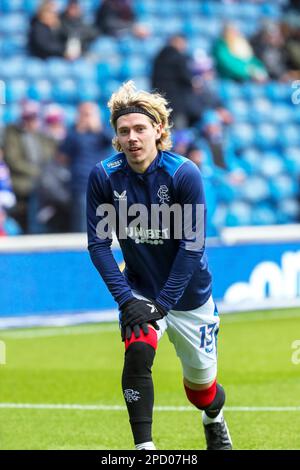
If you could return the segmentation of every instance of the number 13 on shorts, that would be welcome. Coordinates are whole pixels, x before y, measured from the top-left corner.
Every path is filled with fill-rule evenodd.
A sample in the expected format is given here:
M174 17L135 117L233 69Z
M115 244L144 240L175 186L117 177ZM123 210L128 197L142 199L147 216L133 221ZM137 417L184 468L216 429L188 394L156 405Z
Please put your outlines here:
M199 328L200 334L200 349L204 349L207 354L214 352L214 348L217 349L217 337L219 329L219 327L218 323L214 323L210 324L207 324L203 325Z

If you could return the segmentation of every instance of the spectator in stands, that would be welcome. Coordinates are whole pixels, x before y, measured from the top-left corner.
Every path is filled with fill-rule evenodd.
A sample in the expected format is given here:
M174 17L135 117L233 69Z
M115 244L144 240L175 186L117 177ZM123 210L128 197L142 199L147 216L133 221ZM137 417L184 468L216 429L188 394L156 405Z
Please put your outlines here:
M64 121L64 113L62 108L58 105L53 103L46 106L43 113L43 129L46 135L54 139L55 141L60 142L65 139L66 133L66 129Z
M283 6L283 21L291 27L296 29L300 27L300 4L299 0L285 0L285 2Z
M213 53L215 60L218 73L223 78L233 79L239 81L253 80L259 82L264 82L267 80L268 76L266 69L262 62L255 56L252 48L249 42L235 26L231 24L227 24L224 28L222 37L217 40L213 48Z
M8 125L4 134L4 158L10 170L12 179L13 189L16 195L17 201L16 207L12 214L19 223L25 233L33 233L37 230L35 228L36 206L36 189L44 164L52 158L56 150L56 142L41 132L39 114L40 108L38 103L33 101L26 101L22 103L21 123Z
M72 194L71 223L72 231L77 232L82 232L86 231L86 190L88 178L91 170L97 163L107 156L108 147L111 145L111 138L105 131L102 124L98 107L95 103L89 102L84 102L79 106L77 121L75 127L70 130L60 148L61 153L65 155L69 161L71 172L71 190Z
M21 233L21 228L14 219L10 217L9 213L16 203L16 198L13 192L10 174L9 169L3 159L3 150L4 149L0 148L0 236L13 235L17 235Z
M289 74L290 79L295 80L300 78L300 27L287 22L283 24L283 28L285 39L285 51L287 59L288 68L290 69Z
M271 21L265 21L259 31L254 36L251 41L252 46L255 54L263 63L267 70L269 77L274 80L287 80L289 76L288 72L286 56L284 48L284 39L279 24Z
M231 124L233 121L233 117L222 101L216 88L215 83L216 74L212 57L209 56L205 50L197 49L193 56L192 70L193 76L193 87L195 92L199 97L199 102L202 114L208 110L216 110L223 124Z
M61 25L63 36L65 37L67 46L66 45L67 51L72 55L72 48L74 58L79 56L87 51L89 44L98 36L98 31L91 25L86 24L84 20L79 0L69 0L65 9L60 16Z
M0 207L7 209L11 209L16 203L16 199L15 195L13 191L10 173L9 169L6 163L4 161L3 150L0 146Z
M117 37L127 34L132 34L138 38L143 39L149 36L149 31L147 27L137 22L136 19L131 0L103 0L96 12L95 25L101 34Z
M154 59L152 77L152 88L165 95L173 110L172 114L172 118L175 128L184 128L189 127L199 120L201 112L201 101L195 91L193 85L193 77L190 65L191 58L186 54L187 46L187 40L183 35L177 34L170 38L168 42Z
M66 39L64 38L59 17L57 11L56 3L52 0L45 0L39 8L36 15L32 19L30 27L28 44L30 53L34 56L44 59L54 56L63 57L67 57L66 50Z
M213 168L214 172L225 177L233 184L241 184L245 179L246 174L243 168L242 162L238 155L237 150L232 145L227 137L218 114L214 111L207 111L203 116L201 134L201 138L198 142L199 150L203 153L202 164Z
M71 191L70 187L71 181L71 174L68 162L66 158L63 154L57 153L54 158L44 167L37 190L38 198L38 209L37 218L40 225L40 231L43 233L65 233L70 231Z

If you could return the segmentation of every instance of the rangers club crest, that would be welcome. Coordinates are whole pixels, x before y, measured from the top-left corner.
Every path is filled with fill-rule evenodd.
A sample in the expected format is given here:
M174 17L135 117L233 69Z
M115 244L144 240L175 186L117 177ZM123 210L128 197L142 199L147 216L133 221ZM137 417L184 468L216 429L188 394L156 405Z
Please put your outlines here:
M159 197L159 201L162 205L163 204L170 201L170 197L168 193L169 190L167 186L165 185L161 185L158 190L157 195Z
M125 390L124 391L124 397L127 402L130 403L137 401L141 398L139 392L132 389L127 389Z

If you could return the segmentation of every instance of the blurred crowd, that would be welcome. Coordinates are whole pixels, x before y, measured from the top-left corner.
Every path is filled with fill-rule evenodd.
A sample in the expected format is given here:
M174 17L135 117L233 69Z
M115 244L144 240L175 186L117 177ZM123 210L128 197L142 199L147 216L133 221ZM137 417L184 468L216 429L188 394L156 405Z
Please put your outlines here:
M183 34L175 32L153 59L151 79L151 88L163 93L170 103L172 110L174 151L188 157L200 167L206 183L206 192L213 194L213 186L224 180L233 187L244 184L246 174L238 148L234 148L227 136L227 131L235 119L222 101L214 86L216 77L232 80L239 83L248 82L265 83L270 80L286 83L300 78L300 2L296 0L285 2L284 13L280 22L268 20L263 21L257 33L250 38L243 35L236 25L229 23L224 24L223 32L214 44L210 55L199 48L192 57L188 52L188 39ZM0 138L0 235L75 232L85 232L85 193L88 175L92 167L111 152L111 132L102 122L100 109L97 103L83 102L78 105L76 123L70 128L66 127L63 109L55 103L42 104L31 100L21 102L21 118L18 122L7 125ZM89 24L85 21L79 0L69 0L64 11L59 12L54 0L43 1L31 21L28 37L28 50L31 55L44 59L55 56L72 61L88 53L90 44L99 36L113 36L119 38L125 35L131 35L142 41L151 41L151 28L137 22L131 0L103 0L95 12L94 22Z

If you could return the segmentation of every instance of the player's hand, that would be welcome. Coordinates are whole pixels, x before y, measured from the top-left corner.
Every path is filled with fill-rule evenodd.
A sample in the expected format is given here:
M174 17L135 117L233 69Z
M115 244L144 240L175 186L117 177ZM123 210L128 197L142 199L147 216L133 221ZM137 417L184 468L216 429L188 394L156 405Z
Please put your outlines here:
M121 327L121 334L122 342L126 340L130 340L133 333L136 339L140 337L140 327L146 336L149 332L149 328L147 323L145 323L140 326L141 325L135 325L132 329L130 326L124 327L126 328ZM156 321L152 321L151 320L150 325L152 325L155 330L159 330L160 329Z
M141 326L148 323L153 323L155 329L159 328L156 322L165 316L167 312L165 312L162 308L151 301L146 300L142 300L134 298L129 300L123 304L120 308L121 312L120 321L122 329L125 329L125 337L126 335L126 327L130 326L133 331L136 325ZM148 329L146 333L143 328L144 333L148 335ZM138 330L136 334L139 334Z
M131 339L132 334L134 334L135 338L139 338L140 336L140 329L147 335L149 332L148 325L149 324L145 323L141 325L136 325L133 327L129 326L123 327L121 327L121 333L122 341L129 340Z

